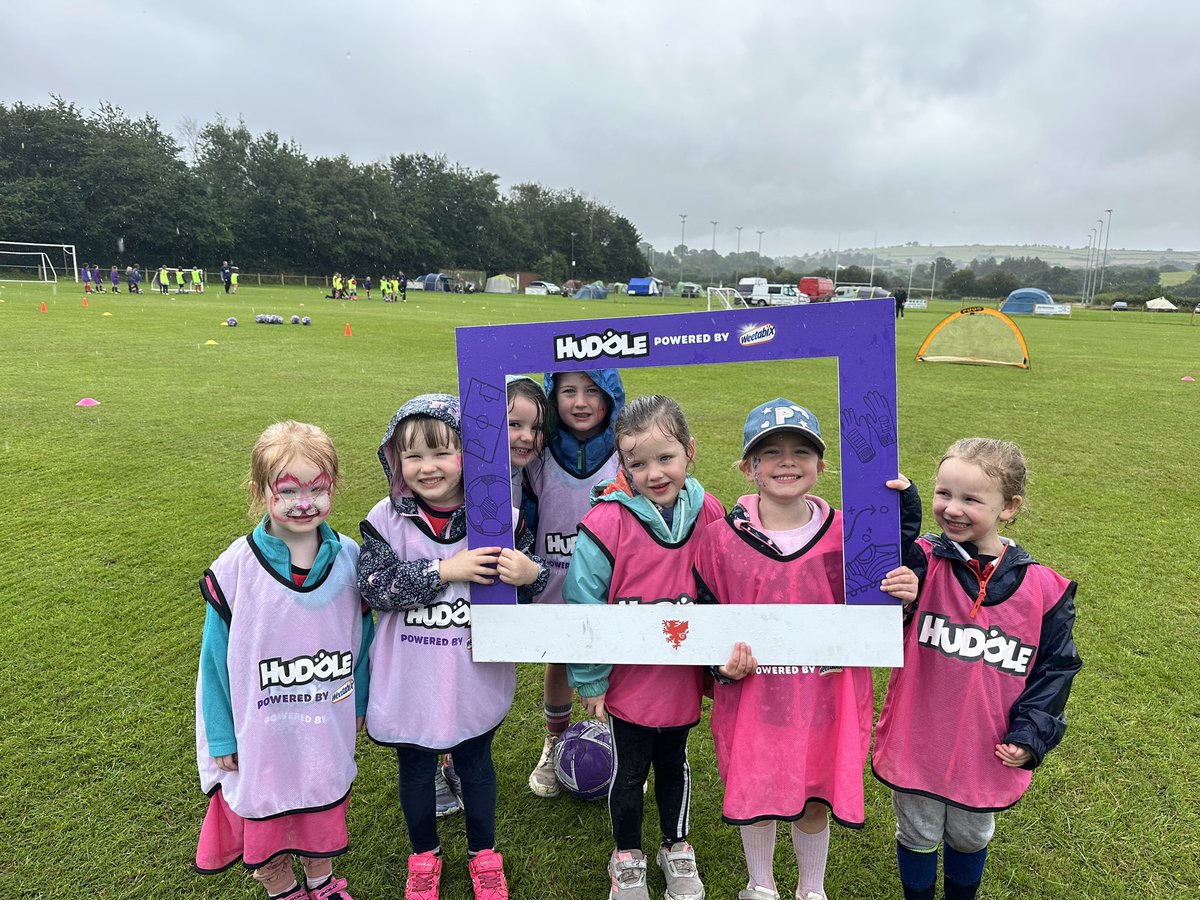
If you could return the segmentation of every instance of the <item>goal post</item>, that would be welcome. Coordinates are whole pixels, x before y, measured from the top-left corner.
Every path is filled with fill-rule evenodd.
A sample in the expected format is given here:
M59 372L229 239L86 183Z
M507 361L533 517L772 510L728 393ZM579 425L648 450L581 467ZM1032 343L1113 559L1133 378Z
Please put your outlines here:
M0 241L0 281L14 281L40 283L56 283L61 279L78 282L80 277L75 245L33 242Z

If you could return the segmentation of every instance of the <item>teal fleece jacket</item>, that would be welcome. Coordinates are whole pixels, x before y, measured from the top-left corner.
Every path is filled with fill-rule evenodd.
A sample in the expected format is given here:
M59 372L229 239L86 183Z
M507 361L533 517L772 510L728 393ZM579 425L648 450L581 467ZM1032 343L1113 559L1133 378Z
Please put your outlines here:
M667 524L658 506L643 495L633 496L623 490L606 491L615 480L603 481L593 489L592 504L610 502L617 503L650 527L654 535L666 544L678 545L689 535L703 506L705 493L698 481L689 476L674 506L671 525ZM612 575L612 566L606 555L582 528L578 533L571 562L563 589L565 603L584 604L607 604ZM612 664L585 664L567 663L568 683L583 697L593 697L607 692Z

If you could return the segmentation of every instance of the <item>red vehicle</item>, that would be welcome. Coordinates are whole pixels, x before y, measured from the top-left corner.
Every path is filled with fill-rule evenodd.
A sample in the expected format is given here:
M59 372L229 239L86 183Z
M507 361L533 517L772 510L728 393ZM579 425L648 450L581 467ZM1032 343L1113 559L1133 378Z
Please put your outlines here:
M810 297L813 302L820 302L827 301L834 295L834 285L831 279L823 277L811 276L801 277L799 284L799 290Z

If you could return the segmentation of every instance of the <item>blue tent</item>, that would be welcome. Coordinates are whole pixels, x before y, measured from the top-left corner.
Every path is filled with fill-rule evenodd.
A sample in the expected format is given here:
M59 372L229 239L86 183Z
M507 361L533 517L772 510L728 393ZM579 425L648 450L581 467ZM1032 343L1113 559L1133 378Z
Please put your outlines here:
M417 279L422 282L426 291L450 291L450 277L444 274L427 274Z
M595 282L581 286L573 295L574 299L607 299L608 291L604 284L600 282Z
M632 296L643 296L660 295L661 291L658 279L651 277L637 278L630 279L628 286L628 293Z
M1053 300L1050 294L1043 290L1034 288L1021 288L1010 293L1000 307L1000 311L1007 315L1018 314L1033 314L1035 305L1042 304L1052 304Z

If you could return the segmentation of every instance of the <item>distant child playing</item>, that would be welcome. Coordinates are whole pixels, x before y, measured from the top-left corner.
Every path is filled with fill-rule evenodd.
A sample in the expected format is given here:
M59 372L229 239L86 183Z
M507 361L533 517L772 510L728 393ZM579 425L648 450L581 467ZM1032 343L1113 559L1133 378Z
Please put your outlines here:
M374 626L355 584L358 545L326 524L338 478L338 459L330 439L316 426L287 421L269 427L254 446L249 483L254 513L266 513L252 533L235 541L206 571L199 585L207 605L196 694L197 757L202 787L211 796L196 855L196 868L206 875L221 871L241 860L272 897L290 900L351 900L346 880L333 877L331 858L347 851L346 811L355 774L355 732L368 703L367 658ZM293 876L292 854L299 855L307 879L302 887Z
M873 710L872 678L869 668L820 666L759 668L748 644L738 642L728 663L718 669L711 720L720 777L725 785L722 818L739 827L748 870L748 886L737 894L739 900L779 900L773 868L777 821L788 821L799 872L797 900L825 900L824 879L830 836L828 814L845 827L862 828L864 821L863 769L868 751ZM700 600L730 604L844 604L842 514L810 492L825 467L825 446L815 414L789 400L780 397L752 409L745 421L740 469L757 493L741 497L729 516L706 530L697 555ZM911 570L901 566L887 574L879 587L904 601L916 598L917 578ZM901 497L901 505L915 506L919 523L919 499L914 489ZM904 487L898 479L887 486Z
M466 537L459 400L448 394L424 394L405 403L391 420L377 451L391 489L361 524L364 546L359 558L358 583L368 604L379 612L377 634L371 650L371 695L366 728L373 741L396 748L399 777L399 797L411 844L405 900L437 900L443 866L437 826L435 777L440 753L451 752L462 790L471 876L476 900L504 900L508 896L502 857L495 850L496 775L491 753L492 739L514 700L516 667L511 663L479 663L472 660L470 584L492 584L497 577L530 593L545 584L544 570L524 553L498 547L468 548Z
M537 507L535 554L549 563L550 581L536 603L562 603L562 591L580 522L590 507L592 487L616 475L619 467L613 427L626 399L618 369L602 369L585 372L564 372L545 375L545 387L552 416L546 449L526 469L526 483ZM548 663L545 671L543 705L547 732L541 756L527 783L537 796L553 797L561 793L553 762L553 748L570 723L572 695L563 663Z
M681 409L672 398L649 395L630 402L617 417L615 433L621 467L616 479L600 483L593 491L593 506L581 523L563 593L567 604L692 603L695 595L694 567L704 529L724 516L724 507L687 474L695 456L695 443ZM610 900L648 900L647 860L642 850L643 787L653 765L661 838L656 858L666 880L665 900L702 900L706 892L698 873L694 848L688 843L691 783L687 752L688 733L700 720L705 671L700 666L568 664L568 676L590 714L611 725L615 764L608 800L615 847L607 866L611 880Z
M897 861L905 899L933 900L940 844L944 849L943 875L945 900L968 900L978 895L996 812L1015 805L1031 783L1032 771L1061 740L1066 730L1065 708L1073 678L1082 665L1073 640L1076 584L1033 560L1025 550L998 532L1017 515L1026 494L1027 465L1023 454L1013 443L972 437L953 443L938 464L932 514L943 533L916 541L910 563L922 579L920 599L905 610L904 665L893 670L876 731L873 772L892 791L897 823Z

